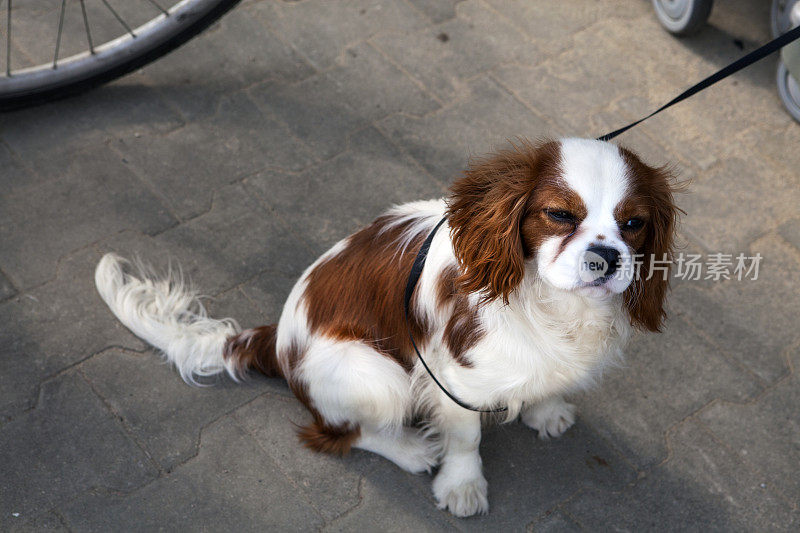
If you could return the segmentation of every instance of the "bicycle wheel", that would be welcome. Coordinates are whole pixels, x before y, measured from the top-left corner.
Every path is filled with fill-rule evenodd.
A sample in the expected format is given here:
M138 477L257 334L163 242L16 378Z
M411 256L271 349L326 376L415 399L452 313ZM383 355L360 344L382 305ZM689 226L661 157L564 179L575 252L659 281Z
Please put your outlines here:
M183 0L168 8L163 8L154 0L147 0L156 13L155 17L135 28L130 26L121 12L120 5L115 9L108 0L100 0L93 7L102 6L119 24L121 35L98 45L93 44L91 23L87 14L87 0L79 0L87 46L86 50L63 58L59 57L67 1L61 0L58 12L58 24L53 36L53 60L17 70L13 70L12 51L18 49L14 44L14 2L6 0L6 66L4 76L0 76L0 110L9 110L45 102L81 92L113 80L147 64L175 49L202 31L236 5L241 0Z

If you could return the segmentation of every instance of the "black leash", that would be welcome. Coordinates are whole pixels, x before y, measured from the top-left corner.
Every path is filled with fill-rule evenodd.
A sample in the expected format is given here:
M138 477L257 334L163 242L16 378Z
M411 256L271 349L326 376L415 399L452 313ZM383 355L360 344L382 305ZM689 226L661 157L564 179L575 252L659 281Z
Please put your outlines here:
M769 55L777 51L784 46L800 38L800 26L798 26L725 67L696 84L650 114L624 127L602 136L596 140L607 141L621 134L662 111L692 96L714 84L747 67Z
M623 133L651 117L705 89L771 54L800 37L800 25L720 70L691 87L652 113L624 127L602 136L596 140L607 141ZM438 223L426 238L416 256L409 275L404 294L404 304L405 318L411 343L421 363L435 384L456 404L468 410L484 413L493 413L507 411L507 407L492 409L481 409L473 407L461 401L447 390L434 375L419 351L412 332L410 321L410 305L413 294L423 270L432 241L437 231L447 219L446 215Z

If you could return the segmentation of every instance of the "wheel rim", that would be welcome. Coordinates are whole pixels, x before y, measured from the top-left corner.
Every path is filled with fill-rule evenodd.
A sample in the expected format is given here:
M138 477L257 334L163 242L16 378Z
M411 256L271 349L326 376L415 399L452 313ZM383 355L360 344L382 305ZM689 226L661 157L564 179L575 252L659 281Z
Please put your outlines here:
M778 68L777 83L780 97L787 110L796 121L800 122L800 85L793 75L789 72L783 62L780 62Z
M777 37L788 31L795 26L800 25L800 0L774 0L771 9L771 26L773 37Z
M191 25L217 4L219 0L182 0L168 9L162 9L160 14L136 28L127 28L122 36L99 45L93 44L89 36L90 49L58 60L55 67L53 61L22 69L12 70L8 76L8 61L0 80L0 99L34 91L44 91L61 85L77 77L85 76L94 71L112 68L147 49L157 46L182 27Z
M691 0L657 0L664 14L672 20L679 21L686 17L691 7Z

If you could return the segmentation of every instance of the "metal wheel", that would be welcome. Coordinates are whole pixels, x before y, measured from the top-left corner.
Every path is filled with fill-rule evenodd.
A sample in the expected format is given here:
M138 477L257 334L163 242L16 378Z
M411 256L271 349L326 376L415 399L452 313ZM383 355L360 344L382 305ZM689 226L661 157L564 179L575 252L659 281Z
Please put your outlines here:
M792 20L792 14L795 6L800 0L773 0L771 8L771 26L773 37L776 38L794 27L797 23Z
M792 43L781 49L781 58L778 64L777 73L777 83L779 95L786 109L795 120L800 122L800 85L798 81L800 77L800 43ZM800 0L773 0L771 12L771 22L773 35L777 37L800 24Z
M777 82L779 94L786 109L794 119L800 122L800 85L793 75L789 72L782 60L778 65L777 76Z
M70 0L17 3L6 0L3 20L5 32L5 70L0 76L0 110L9 110L71 95L110 81L143 66L180 46L207 27L237 4L241 0L181 0L171 7L162 7L163 0ZM31 50L40 54L33 61Z
M652 0L656 15L663 27L668 31L676 35L688 35L693 33L700 29L706 22L710 14L713 2L713 0Z

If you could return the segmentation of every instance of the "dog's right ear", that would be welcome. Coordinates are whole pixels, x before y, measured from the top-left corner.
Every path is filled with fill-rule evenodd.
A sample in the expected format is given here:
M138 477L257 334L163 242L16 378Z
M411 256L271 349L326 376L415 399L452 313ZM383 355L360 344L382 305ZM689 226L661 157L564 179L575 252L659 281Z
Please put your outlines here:
M485 158L472 161L462 177L451 188L447 212L455 254L459 262L460 272L457 284L464 291L481 293L481 301L486 302L501 298L507 303L509 295L523 280L525 253L520 226L527 210L527 203L542 173L558 163L560 156L560 145L556 142L544 142L536 146L527 141L521 141L507 149Z

